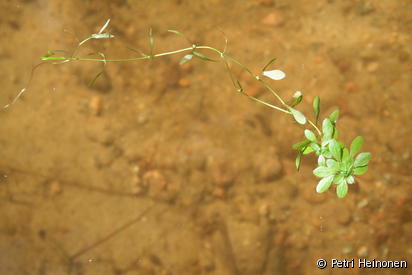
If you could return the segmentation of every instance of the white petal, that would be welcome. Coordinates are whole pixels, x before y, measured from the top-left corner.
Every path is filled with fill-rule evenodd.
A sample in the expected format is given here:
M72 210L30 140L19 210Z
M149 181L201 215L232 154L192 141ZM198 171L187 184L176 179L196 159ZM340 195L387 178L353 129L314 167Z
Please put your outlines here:
M263 75L270 78L274 80L280 80L284 78L285 77L285 73L283 71L277 70L273 70L269 71L265 71L264 70Z
M297 98L302 95L301 91L296 91L293 96L293 98Z

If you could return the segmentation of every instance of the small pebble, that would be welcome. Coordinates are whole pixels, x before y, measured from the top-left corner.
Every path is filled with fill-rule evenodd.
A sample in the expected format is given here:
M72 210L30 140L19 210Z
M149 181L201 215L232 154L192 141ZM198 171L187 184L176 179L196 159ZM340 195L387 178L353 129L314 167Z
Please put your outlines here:
M357 251L357 256L360 258L366 258L369 254L368 248L365 246L360 247Z
M253 87L248 89L244 92L247 94L254 97L258 97L262 92L263 91L257 88Z
M152 192L157 193L162 191L166 189L166 187L167 183L165 177L157 170L151 170L144 173L143 178L144 181L149 187Z
M365 198L366 199L362 199L357 205L358 208L360 209L366 207L368 205L369 201Z
M185 63L181 65L180 66L180 70L183 72L191 72L193 68L193 66L189 63Z
M226 192L224 188L220 187L217 187L213 190L212 195L214 196L221 199L224 199L226 195Z
M352 212L345 208L344 208L340 210L338 215L337 216L337 220L340 224L345 225L349 224L351 222L352 218Z
M346 92L351 93L357 92L358 90L358 86L353 82L346 82L344 85Z
M374 8L370 1L360 1L355 5L356 11L359 14L357 15L363 16L368 14L374 11Z
M376 71L379 67L379 63L377 62L371 62L367 65L366 70L371 73Z
M190 83L188 79L186 78L180 78L178 81L178 85L183 88L186 88L190 86Z
M141 195L145 193L145 189L142 187L137 185L133 185L131 189L131 193L134 195L137 195L135 196Z
M283 16L279 13L277 12L273 12L271 13L270 13L262 19L261 23L265 25L277 27L283 25L285 21Z
M269 208L268 204L265 203L263 204L259 207L259 212L260 216L265 217L267 217L269 213Z
M89 102L89 107L92 114L96 116L100 116L102 112L103 104L103 102L101 96L97 95L91 98Z
M351 253L353 249L352 246L348 245L348 246L343 247L341 251L342 253L342 254L346 255Z
M62 188L60 182L58 181L52 181L50 184L50 194L52 195L56 195L61 193L62 192Z

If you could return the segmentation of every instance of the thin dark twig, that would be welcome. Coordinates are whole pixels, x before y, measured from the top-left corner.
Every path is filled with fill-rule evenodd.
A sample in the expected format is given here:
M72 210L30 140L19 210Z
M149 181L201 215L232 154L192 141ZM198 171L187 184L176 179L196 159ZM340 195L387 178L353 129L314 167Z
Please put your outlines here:
M72 261L77 258L91 250L110 240L112 238L121 232L125 230L137 222L151 210L153 209L154 205L155 204L153 204L148 207L136 217L123 225L109 234L105 237L86 247L81 249L70 257L70 261Z

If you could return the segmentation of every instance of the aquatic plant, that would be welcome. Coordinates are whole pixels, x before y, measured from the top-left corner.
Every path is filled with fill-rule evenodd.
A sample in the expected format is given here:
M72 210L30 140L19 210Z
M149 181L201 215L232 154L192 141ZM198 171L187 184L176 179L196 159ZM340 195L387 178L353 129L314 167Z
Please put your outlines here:
M318 125L320 114L320 99L317 95L313 101L313 121L296 108L301 103L303 96L300 90L293 95L293 104L287 104L268 83L265 79L282 80L286 74L280 70L266 70L274 63L275 57L266 63L259 74L255 74L241 62L226 54L227 38L224 50L219 50L211 46L194 44L183 34L176 30L168 30L169 32L183 37L190 43L189 47L167 52L155 53L154 48L155 40L152 30L149 31L150 54L146 54L139 50L134 50L142 56L132 58L108 59L102 52L96 53L101 57L95 58L77 56L80 48L87 42L94 39L112 39L116 37L107 30L110 19L105 22L98 33L92 34L85 39L79 42L75 49L71 53L64 51L54 51L50 50L40 59L53 64L59 64L76 61L86 61L101 62L105 65L110 62L126 62L152 59L177 54L186 53L179 62L183 64L195 58L208 62L222 61L228 72L233 85L237 92L261 104L273 109L292 116L297 123L309 127L304 132L304 140L293 145L293 149L297 150L296 167L299 171L302 156L313 153L318 157L317 166L313 171L314 175L321 178L316 187L317 193L322 193L328 190L332 184L337 184L336 193L339 198L345 197L348 192L348 184L354 184L356 175L361 175L367 172L371 153L365 152L358 154L364 141L363 137L359 136L352 141L349 149L339 140L339 133L336 125L339 115L339 110L336 110L322 121L322 126ZM275 97L277 104L267 102L245 92L240 82L234 75L231 66L234 64L238 66L258 82ZM208 51L217 54L219 59L215 59L203 54L199 50ZM4 106L9 107L27 90L23 88L11 104ZM92 85L103 72L103 69L91 80ZM55 55L59 52L66 53L63 55Z

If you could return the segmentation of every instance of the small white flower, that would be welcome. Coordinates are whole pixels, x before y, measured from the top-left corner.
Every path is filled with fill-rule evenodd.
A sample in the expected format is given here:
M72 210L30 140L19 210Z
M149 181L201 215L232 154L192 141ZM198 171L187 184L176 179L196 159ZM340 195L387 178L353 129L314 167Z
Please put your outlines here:
M293 98L297 98L301 96L302 96L302 95L301 91L296 91L293 96Z

